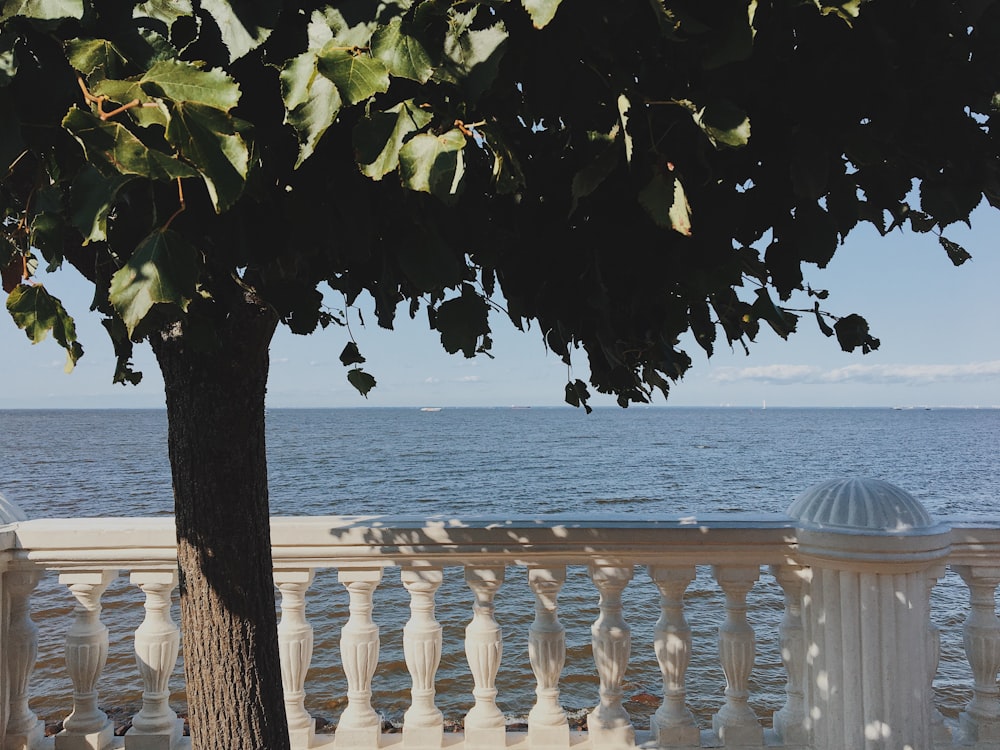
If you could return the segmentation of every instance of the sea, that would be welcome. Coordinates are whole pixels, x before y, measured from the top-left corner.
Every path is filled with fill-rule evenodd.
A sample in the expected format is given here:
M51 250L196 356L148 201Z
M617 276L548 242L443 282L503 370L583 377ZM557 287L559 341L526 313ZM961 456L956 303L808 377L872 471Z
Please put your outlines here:
M591 416L572 408L384 408L273 410L267 411L268 470L273 515L383 515L521 518L553 513L648 518L706 513L782 512L802 492L822 479L875 476L906 489L936 515L1000 518L1000 409L782 408L596 408ZM163 516L173 512L166 444L166 414L160 410L0 410L0 492L30 517ZM315 631L314 656L307 680L307 709L329 730L346 703L346 682L339 661L339 636L347 616L347 594L330 569L319 571L308 595L307 615ZM39 655L31 686L31 708L50 724L64 717L72 707L72 687L64 667L63 642L72 620L73 598L49 573L32 596L32 615L39 628ZM497 680L498 703L512 725L523 722L534 699L534 680L527 657L527 635L534 611L525 570L511 566L497 595L496 617L504 632L504 654ZM686 593L686 615L692 629L693 651L688 677L688 704L704 729L723 702L724 681L715 640L724 615L723 598L706 563ZM598 702L598 683L591 652L590 626L597 617L597 593L582 567L571 567L559 601L567 642L567 659L560 683L562 704L579 719ZM124 573L102 599L111 641L108 663L98 684L102 708L125 718L141 706L141 685L134 662L132 634L143 618L142 598ZM632 653L624 682L626 705L637 728L645 728L663 687L652 644L659 609L657 589L639 566L624 595L624 616L632 631ZM447 568L437 599L437 618L444 627L444 650L437 680L437 703L450 723L458 723L472 704L472 682L462 646L473 600L459 566ZM403 660L401 630L408 616L408 600L395 568L388 568L375 596L374 618L381 630L381 653L372 702L389 724L398 724L409 701L410 682ZM751 704L766 725L784 701L785 680L777 634L783 607L782 589L765 569L750 596L749 620L756 633L758 654L751 681ZM961 627L968 610L968 590L951 572L934 590L932 618L942 632L941 664L935 684L939 709L949 718L955 718L971 697L972 677L962 649ZM173 708L185 712L181 656L171 687Z

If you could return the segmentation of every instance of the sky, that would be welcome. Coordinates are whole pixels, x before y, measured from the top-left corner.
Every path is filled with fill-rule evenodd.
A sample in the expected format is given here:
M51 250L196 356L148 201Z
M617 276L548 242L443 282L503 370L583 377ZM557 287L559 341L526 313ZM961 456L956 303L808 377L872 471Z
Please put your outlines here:
M721 337L710 361L694 342L683 342L695 365L671 390L668 406L1000 407L1000 212L981 207L972 215L973 231L961 224L947 228L944 236L963 245L974 257L961 267L954 267L933 234L893 233L884 239L866 226L853 231L826 270L805 265L806 283L831 292L824 308L839 314L858 313L865 316L882 347L869 355L847 354L820 333L811 315L801 318L798 331L785 342L764 325L748 357L740 347L732 351ZM586 358L581 349L572 372L554 355L545 350L538 328L520 333L499 313L493 321L494 359L446 354L422 314L412 323L402 309L394 332L377 327L370 302L350 312L351 331L367 361L364 367L379 383L365 400L349 384L338 356L349 338L346 329L334 326L309 336L294 336L280 326L271 349L268 407L463 406L561 406L567 376L587 380ZM65 353L51 338L33 346L5 312L0 313L0 408L162 408L162 382L147 343L138 347L135 364L145 375L139 387L113 385L114 357L110 341L89 306L93 289L70 267L40 279L74 316L85 354L71 374L64 373ZM614 405L613 398L594 394L593 405ZM340 300L327 288L327 305L340 309ZM804 297L792 305L812 307Z

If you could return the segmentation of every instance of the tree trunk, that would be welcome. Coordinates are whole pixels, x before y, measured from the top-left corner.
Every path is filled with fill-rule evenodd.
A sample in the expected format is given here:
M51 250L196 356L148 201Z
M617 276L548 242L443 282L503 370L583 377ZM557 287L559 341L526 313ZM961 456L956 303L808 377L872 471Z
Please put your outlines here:
M180 324L152 342L164 378L169 429L168 442L175 501L184 660L192 744L198 750L287 750L289 745L281 682L272 572L265 445L264 400L268 368L268 347L277 322L273 313L250 302L240 303L217 329L219 347L207 349L204 342L190 342Z

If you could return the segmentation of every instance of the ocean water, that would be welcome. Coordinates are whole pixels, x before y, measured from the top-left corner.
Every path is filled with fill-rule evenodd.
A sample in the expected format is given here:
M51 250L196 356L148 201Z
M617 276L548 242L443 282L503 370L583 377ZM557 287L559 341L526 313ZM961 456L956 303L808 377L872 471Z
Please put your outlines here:
M873 476L903 486L936 515L1000 515L1000 410L661 408L599 409L589 416L568 407L539 409L397 409L271 410L267 416L271 508L274 515L370 514L524 517L547 513L620 514L648 517L707 512L783 511L799 493L820 480L851 476ZM0 492L32 517L166 515L173 512L163 411L0 411ZM347 617L347 596L332 570L322 570L309 592L307 614L317 633L306 706L313 715L334 723L344 706L346 689L336 644ZM41 583L31 606L40 631L39 658L32 684L32 707L41 717L54 722L69 713L72 688L63 666L62 643L71 620L72 596L51 574ZM721 593L704 565L686 595L686 612L695 641L688 678L689 704L704 728L723 701L724 681L714 640L724 616ZM504 630L504 654L498 681L500 707L514 721L524 717L532 704L534 683L527 657L527 633L534 611L525 571L511 566L497 596L497 618ZM590 625L597 616L597 594L582 567L571 567L560 598L560 617L566 628L567 660L561 683L563 706L579 713L597 703L597 680L591 655ZM139 708L141 687L133 661L131 634L142 619L141 598L123 575L102 598L113 646L99 685L102 706L127 715ZM472 680L463 651L464 629L471 616L472 596L458 567L451 567L437 598L437 618L444 626L444 651L437 681L439 706L449 719L460 720L471 705ZM409 679L403 661L401 631L409 610L397 569L389 568L376 594L374 617L381 629L382 648L373 704L390 720L399 720L409 701ZM643 694L660 694L660 677L652 647L652 629L659 612L656 588L639 568L624 595L624 614L632 629L632 654L624 688L636 726L644 728L653 709ZM752 679L752 705L765 722L783 702L785 680L776 637L783 604L780 588L765 570L750 597L749 619L757 634L758 656ZM971 677L961 647L961 625L967 610L967 590L951 573L934 592L933 618L942 630L941 667L935 684L942 713L955 717L971 696ZM180 665L172 684L174 708L185 708Z

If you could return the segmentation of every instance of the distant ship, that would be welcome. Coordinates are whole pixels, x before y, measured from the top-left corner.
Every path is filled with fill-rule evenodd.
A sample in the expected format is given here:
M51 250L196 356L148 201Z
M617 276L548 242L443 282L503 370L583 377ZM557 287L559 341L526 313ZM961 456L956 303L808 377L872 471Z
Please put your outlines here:
M426 412L437 412L441 411L441 407L422 407L419 411Z

